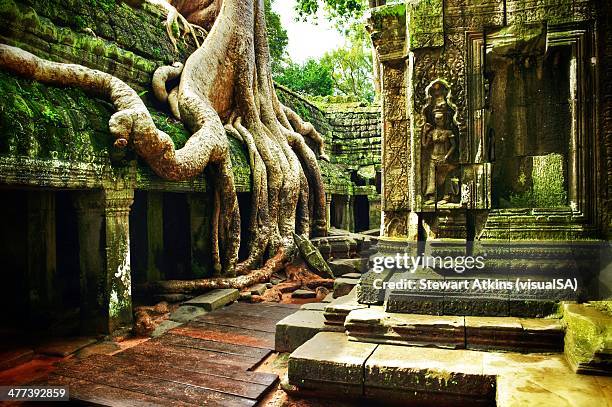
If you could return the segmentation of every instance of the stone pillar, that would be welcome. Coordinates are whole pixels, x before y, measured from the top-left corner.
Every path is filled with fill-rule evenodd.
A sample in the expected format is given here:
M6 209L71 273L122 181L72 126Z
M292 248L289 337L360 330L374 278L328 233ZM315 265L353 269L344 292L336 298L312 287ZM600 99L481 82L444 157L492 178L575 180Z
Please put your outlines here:
M369 208L369 224L370 229L381 228L381 199L379 195L372 195L368 196Z
M147 193L147 212L146 216L147 232L147 265L146 276L148 282L161 280L163 276L162 268L163 264L164 245L163 224L163 193L151 191Z
M406 46L406 14L404 5L391 5L373 9L369 20L370 34L380 62L380 70L382 109L382 135L381 144L382 166L382 206L384 222L383 235L391 237L408 237L409 233L408 219L414 192L411 188L411 179L414 163L411 154L410 125L407 109L408 99L406 79L409 66L408 59L408 50Z
M109 308L109 332L132 324L131 270L130 264L129 223L129 216L130 208L133 202L134 191L130 189L123 190L105 190L105 197L106 269L107 280L110 288Z
M326 203L326 221L329 229L330 228L332 227L331 222L331 206L332 196L330 193L326 193L325 195Z
M192 273L195 278L203 278L211 275L212 268L211 215L211 211L212 203L209 195L205 193L195 193L188 196L188 201L190 210L191 264Z
M354 208L355 196L352 195L347 197L346 215L345 216L347 226L346 230L353 232L356 230L355 229Z
M27 200L27 237L28 241L27 252L29 295L31 310L37 313L51 312L57 300L56 273L56 233L55 210L55 193L48 191L29 192Z
M124 326L130 325L132 321L131 282L129 232L129 212L133 199L133 190L106 190L80 193L75 200L78 219L79 252L81 275L81 311L82 331L89 333L110 333Z

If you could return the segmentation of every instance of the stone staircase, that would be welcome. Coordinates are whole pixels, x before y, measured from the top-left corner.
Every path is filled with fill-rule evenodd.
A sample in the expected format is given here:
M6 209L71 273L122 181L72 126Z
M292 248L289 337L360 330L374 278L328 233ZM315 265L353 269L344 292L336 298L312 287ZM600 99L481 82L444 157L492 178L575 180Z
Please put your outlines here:
M565 304L562 309L563 317L537 318L407 314L386 312L384 307L358 303L355 289L349 295L336 299L323 308L323 323L317 334L293 351L289 358L288 381L298 392L336 397L340 394L358 399L375 400L387 404L410 405L477 405L520 406L528 405L573 406L612 406L612 377L577 375L576 371L612 375L612 317L583 305Z
M411 314L401 314L387 313L380 307L371 307L352 311L347 315L344 326L350 340L366 342L397 345L418 346L455 349L500 350L526 353L531 352L559 352L563 350L564 331L560 319L542 319L503 317L438 316Z

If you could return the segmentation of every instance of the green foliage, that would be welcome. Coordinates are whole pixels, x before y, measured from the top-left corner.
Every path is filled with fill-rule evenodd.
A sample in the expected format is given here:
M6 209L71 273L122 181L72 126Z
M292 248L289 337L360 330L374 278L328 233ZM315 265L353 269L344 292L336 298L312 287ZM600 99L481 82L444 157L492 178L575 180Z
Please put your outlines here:
M309 59L303 64L297 64L292 62L288 62L281 72L276 74L274 78L277 82L295 91L317 96L325 96L333 94L334 86L331 67L321 62L314 59Z
M297 0L296 10L301 18L305 19L316 15L320 9L325 10L328 18L331 20L341 24L350 20L359 19L368 5L366 0Z
M364 35L365 31L361 25L354 27L350 37L350 45L326 53L321 60L321 63L330 67L334 84L335 94L350 96L354 96L360 99L372 102L374 98L374 90L372 74L373 70L372 63L372 54Z
M288 37L287 32L281 24L280 14L275 13L272 9L272 5L275 0L265 0L265 17L267 30L267 34L270 52L272 68L272 72L277 72L281 69L281 65L284 58L286 58L286 50L288 43Z

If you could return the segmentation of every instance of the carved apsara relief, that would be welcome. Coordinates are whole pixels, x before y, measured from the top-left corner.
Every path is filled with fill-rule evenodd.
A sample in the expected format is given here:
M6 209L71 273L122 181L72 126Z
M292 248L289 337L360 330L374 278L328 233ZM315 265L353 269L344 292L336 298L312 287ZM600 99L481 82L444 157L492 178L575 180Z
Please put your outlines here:
M421 128L422 157L421 161L422 169L422 187L426 206L435 204L442 205L449 203L455 203L459 201L459 179L455 175L458 164L457 156L459 135L457 117L457 110L452 100L450 85L444 79L436 79L427 86L426 93L428 101L422 111L424 122Z

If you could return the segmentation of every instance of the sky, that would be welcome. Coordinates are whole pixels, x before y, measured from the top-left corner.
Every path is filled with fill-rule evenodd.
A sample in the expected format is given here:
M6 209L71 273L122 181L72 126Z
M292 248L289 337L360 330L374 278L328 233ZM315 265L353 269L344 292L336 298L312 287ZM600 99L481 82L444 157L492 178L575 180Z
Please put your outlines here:
M281 16L281 22L283 26L287 31L289 40L287 50L290 57L294 62L301 63L310 58L319 58L327 51L338 48L344 44L344 40L340 33L324 18L321 11L316 24L309 22L294 21L297 15L294 9L295 5L295 0L276 0L271 8Z

